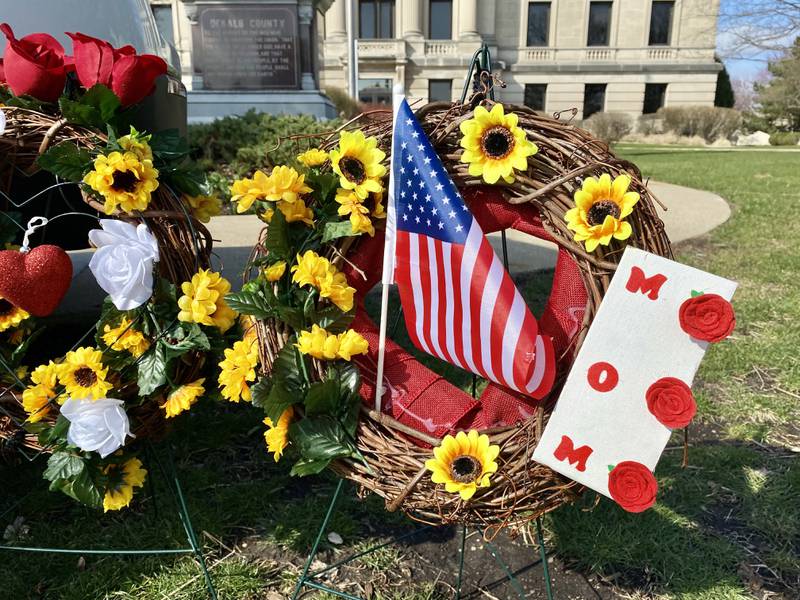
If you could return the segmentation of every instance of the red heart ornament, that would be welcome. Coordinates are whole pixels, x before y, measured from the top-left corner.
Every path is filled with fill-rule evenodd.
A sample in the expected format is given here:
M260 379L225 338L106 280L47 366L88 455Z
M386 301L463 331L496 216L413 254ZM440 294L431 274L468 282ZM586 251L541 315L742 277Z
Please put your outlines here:
M0 251L0 296L32 315L42 317L51 314L59 304L68 290L72 279L72 263L68 255L62 248L52 245L42 245L34 248L26 253L14 250Z

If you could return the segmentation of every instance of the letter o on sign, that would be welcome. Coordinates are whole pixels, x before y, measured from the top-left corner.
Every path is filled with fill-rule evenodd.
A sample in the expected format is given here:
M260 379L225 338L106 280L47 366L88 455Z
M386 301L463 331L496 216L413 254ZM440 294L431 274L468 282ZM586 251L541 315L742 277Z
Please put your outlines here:
M617 385L619 380L619 376L615 367L609 363L605 362L597 362L590 367L587 374L587 379L590 386L595 390L599 392L608 392L614 389Z

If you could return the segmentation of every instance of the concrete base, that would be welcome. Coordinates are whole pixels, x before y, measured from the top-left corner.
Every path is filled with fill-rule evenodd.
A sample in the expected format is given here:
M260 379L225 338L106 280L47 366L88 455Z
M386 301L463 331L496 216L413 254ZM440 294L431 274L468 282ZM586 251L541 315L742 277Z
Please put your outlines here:
M242 115L251 110L273 114L305 114L314 116L320 119L330 119L337 116L336 110L332 102L319 90L274 91L276 92L262 91L255 92L194 90L188 92L188 123L207 123L223 117L234 115Z

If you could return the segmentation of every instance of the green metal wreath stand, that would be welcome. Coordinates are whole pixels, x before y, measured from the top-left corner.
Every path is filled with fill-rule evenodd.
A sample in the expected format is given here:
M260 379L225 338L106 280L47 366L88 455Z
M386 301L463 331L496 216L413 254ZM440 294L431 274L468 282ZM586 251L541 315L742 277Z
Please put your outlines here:
M152 549L127 548L123 549L94 549L90 548L80 549L48 547L31 547L8 545L0 545L0 551L10 551L78 555L108 555L129 556L193 554L203 575L206 589L211 600L217 600L217 593L187 507L181 484L175 466L171 447L167 446L163 460L149 441L145 449L145 460L151 468L154 464L167 486L169 493L173 500L187 539L188 547ZM25 500L32 493L30 492L9 506L0 516L1 519ZM148 477L149 494L155 501L155 492L152 482L152 478ZM30 461L36 458L37 454L31 457L27 454L22 454ZM158 515L157 506L154 501L154 514Z
M295 588L292 600L298 600L304 588L316 589L349 600L364 600L358 597L330 587L319 580L320 577L337 568L383 548L413 537L420 533L433 529L432 525L419 527L343 559L322 569L311 571L311 567L336 506L337 501L342 492L344 480L340 480L333 494L328 508ZM491 59L488 47L484 45L473 54L460 101L465 103L471 82L474 91L486 93L490 99L494 99L491 72ZM523 587L508 565L502 558L496 545L481 537L484 547L491 555L504 574L520 600L524 600L526 596ZM544 580L544 589L548 600L554 599L541 518L536 518L536 534ZM461 600L465 554L465 544L469 528L465 524L461 527L459 560L455 591L455 600ZM504 230L501 234L504 267L508 270L508 256L506 235ZM477 376L473 376L472 385L472 396L476 395ZM397 327L400 314L398 314L392 329ZM482 536L483 531L476 526L475 530Z

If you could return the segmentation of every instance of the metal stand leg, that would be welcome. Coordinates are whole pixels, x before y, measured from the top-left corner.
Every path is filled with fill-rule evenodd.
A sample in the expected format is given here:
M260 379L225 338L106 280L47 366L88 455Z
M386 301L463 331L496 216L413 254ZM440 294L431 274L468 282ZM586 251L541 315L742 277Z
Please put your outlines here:
M467 535L467 525L462 525L462 534L461 538L460 551L458 575L456 591L456 600L460 600L461 598L462 581L463 575L463 570L465 559L465 543Z
M539 546L541 560L545 587L547 598L549 600L553 600L554 596L553 597L552 585L545 545L541 517L537 517L536 521L537 533L537 538Z

